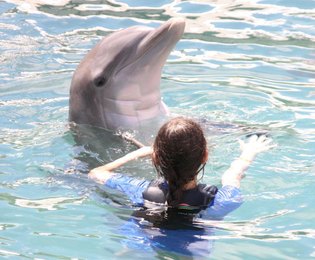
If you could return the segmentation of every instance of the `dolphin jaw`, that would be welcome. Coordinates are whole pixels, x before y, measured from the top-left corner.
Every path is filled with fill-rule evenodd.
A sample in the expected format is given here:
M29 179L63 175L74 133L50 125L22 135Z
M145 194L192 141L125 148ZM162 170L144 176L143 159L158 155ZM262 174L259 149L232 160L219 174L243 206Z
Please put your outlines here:
M157 103L156 105L141 109L135 109L133 101L124 101L124 104L121 104L120 108L124 108L121 110L116 112L112 110L108 112L104 115L103 121L109 125L116 129L121 128L128 129L142 126L142 122L151 120L159 117L168 115L168 111L166 105L162 101ZM130 110L127 109L130 108Z

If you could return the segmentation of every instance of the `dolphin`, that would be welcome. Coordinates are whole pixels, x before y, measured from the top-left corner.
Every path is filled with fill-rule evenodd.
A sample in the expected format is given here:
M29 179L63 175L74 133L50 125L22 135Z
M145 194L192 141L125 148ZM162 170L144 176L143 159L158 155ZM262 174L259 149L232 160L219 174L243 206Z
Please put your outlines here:
M168 115L168 109L161 99L160 86L161 75L163 67L170 53L183 34L185 26L185 21L180 18L174 18L169 20L156 29L143 26L136 26L114 32L105 37L93 48L88 53L80 63L74 73L71 83L70 89L69 112L69 121L78 124L84 124L104 128L109 130L124 129L134 129L144 121Z

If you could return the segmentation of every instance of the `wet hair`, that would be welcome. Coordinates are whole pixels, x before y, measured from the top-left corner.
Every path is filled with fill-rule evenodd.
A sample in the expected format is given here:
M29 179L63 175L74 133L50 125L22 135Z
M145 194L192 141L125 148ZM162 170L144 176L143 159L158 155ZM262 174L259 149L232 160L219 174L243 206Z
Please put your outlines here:
M169 206L177 206L180 202L182 196L184 185L194 179L203 163L207 150L207 143L201 128L197 123L189 119L181 117L177 117L164 124L160 129L154 142L153 149L153 163L159 175L163 177L168 183L169 188L167 198L167 202Z

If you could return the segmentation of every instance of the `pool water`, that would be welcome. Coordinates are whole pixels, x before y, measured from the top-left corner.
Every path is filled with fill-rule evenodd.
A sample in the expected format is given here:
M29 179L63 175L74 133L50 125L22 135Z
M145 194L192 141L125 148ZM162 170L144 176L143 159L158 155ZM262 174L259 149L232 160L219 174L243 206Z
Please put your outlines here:
M0 210L0 257L15 259L195 259L210 259L315 259L315 208L314 204L315 150L315 0L297 1L173 1L169 0L147 1L140 0L90 1L0 0ZM150 239L151 230L143 233L132 220L133 208L128 200L121 195L97 185L87 178L86 173L91 168L119 157L135 148L130 144L122 141L111 133L87 127L74 133L67 124L70 81L74 70L87 51L109 32L135 25L157 26L172 17L186 17L186 29L183 38L176 46L163 70L161 89L164 101L173 113L193 117L201 121L205 127L211 153L203 181L219 185L221 175L239 153L238 140L253 132L268 132L278 147L260 155L247 172L241 188L246 202L222 221L202 223L207 231L198 238L206 247L185 256L169 250L157 249ZM155 174L148 159L124 165L121 171L129 175L150 179Z

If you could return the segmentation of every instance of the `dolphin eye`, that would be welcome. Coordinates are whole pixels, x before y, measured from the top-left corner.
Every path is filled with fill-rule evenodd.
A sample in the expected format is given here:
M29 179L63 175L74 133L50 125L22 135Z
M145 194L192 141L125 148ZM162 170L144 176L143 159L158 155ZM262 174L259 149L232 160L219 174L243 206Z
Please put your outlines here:
M107 81L106 77L102 76L98 77L94 80L95 87L96 86L97 87L103 87Z

